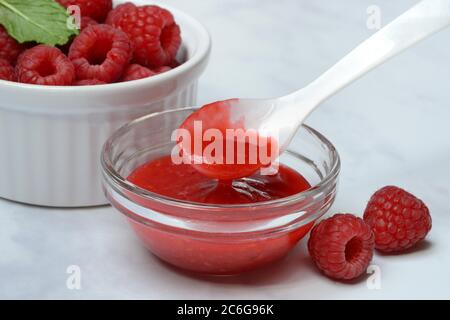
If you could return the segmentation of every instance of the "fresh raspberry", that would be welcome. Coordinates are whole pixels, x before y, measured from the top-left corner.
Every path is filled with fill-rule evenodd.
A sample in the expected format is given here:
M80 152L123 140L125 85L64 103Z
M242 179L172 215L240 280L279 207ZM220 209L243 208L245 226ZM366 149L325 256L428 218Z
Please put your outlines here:
M86 28L91 25L97 25L98 23L97 21L89 17L86 16L81 18L80 29L80 31L82 31Z
M85 80L80 80L75 82L74 85L77 86L97 85L100 85L105 84L107 83L96 79L87 79Z
M432 227L432 223L428 208L422 201L406 191L400 188L393 186L387 186L382 188L373 194L365 210L364 219L371 227L375 235L375 248L383 252L400 252L410 248L420 241L424 239Z
M63 86L72 84L75 77L75 72L74 67L70 60L58 49L54 47L43 45L38 45L25 51L19 56L16 67L17 78L19 82L26 83L44 85L58 85Z
M181 65L176 59L173 59L167 66L171 68L172 69L173 69Z
M0 80L15 81L15 74L13 66L6 60L4 59L0 59Z
M157 73L147 68L137 64L130 64L124 72L121 81L129 81L141 79L153 76L157 74Z
M374 244L374 235L369 225L365 223L362 219L350 214L337 214L332 217L322 221L313 228L308 243L309 252L312 259L323 273L329 277L341 280L350 280L359 277L367 268L373 256Z
M135 8L136 7L133 3L129 2L124 3L119 5L109 12L105 21L105 24L108 24L114 26L117 22L122 16L123 14L131 8Z
M108 13L112 8L112 0L57 0L60 4L67 8L72 5L76 5L79 6L81 15L89 17L99 22L103 22L105 19Z
M132 46L128 37L125 33L108 25L101 24L97 25L91 25L81 32L74 40L69 51L69 57L72 61L75 67L78 80L89 79L96 79L108 83L112 83L119 79L126 67L127 67L132 56Z
M128 34L134 46L134 60L140 64L149 67L159 67L168 64L174 59L181 44L180 27L175 23L173 15L169 11L154 5L147 5L127 9L117 21L113 24Z
M86 28L91 25L97 25L98 23L97 21L91 18L87 17L82 17L80 23L80 31L82 31ZM73 41L73 39L72 38L69 42L64 45L59 47L63 53L68 54L71 45Z
M154 68L151 70L157 74L163 73L171 70L172 68L168 66L164 66L160 67Z
M0 24L0 59L4 59L8 61L9 63L13 64L17 61L16 60L20 53L24 50L24 46L18 43L15 39L10 36L9 35L5 29Z

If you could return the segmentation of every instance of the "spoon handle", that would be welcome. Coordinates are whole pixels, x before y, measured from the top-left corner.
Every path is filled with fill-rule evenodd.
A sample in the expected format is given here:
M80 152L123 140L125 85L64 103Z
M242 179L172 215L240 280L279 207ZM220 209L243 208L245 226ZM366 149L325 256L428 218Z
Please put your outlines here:
M367 39L318 78L305 88L286 96L290 102L310 101L309 106L310 110L304 110L303 117L313 110L318 104L332 95L347 85L385 61L430 35L450 25L450 0L423 0Z

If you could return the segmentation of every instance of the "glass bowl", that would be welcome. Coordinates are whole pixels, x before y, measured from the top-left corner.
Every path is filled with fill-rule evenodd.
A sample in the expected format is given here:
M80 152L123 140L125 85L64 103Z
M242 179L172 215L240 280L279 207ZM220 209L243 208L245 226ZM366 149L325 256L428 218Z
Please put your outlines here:
M305 125L301 127L288 150L280 158L280 162L301 173L313 187L305 191L280 199L249 204L227 205L211 205L173 199L143 189L128 181L127 177L138 167L151 160L170 154L175 143L171 139L171 133L197 108L184 108L151 114L132 121L119 129L108 139L103 148L101 159L104 191L111 204L126 216L136 234L150 251L164 261L183 269L205 274L222 275L230 275L245 272L266 265L282 258L308 233L315 221L327 211L334 201L340 168L340 160L337 151L325 137L315 130Z

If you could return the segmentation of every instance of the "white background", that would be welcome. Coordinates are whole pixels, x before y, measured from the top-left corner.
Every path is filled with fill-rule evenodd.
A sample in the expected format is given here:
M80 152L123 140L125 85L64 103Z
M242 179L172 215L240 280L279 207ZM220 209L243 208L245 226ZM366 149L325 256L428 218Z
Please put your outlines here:
M330 213L351 212L361 216L369 196L378 188L390 184L396 184L416 194L428 204L433 218L433 228L426 242L408 254L396 256L375 255L373 263L381 267L381 290L368 290L365 277L351 284L336 283L319 274L305 252L305 240L286 259L274 266L238 277L218 278L193 277L166 266L146 251L135 237L122 216L109 207L67 210L32 207L0 200L0 298L126 298L173 299L218 298L320 299L375 298L450 298L450 200L450 87L450 29L434 36L376 70L325 103L306 121L335 143L342 159L342 175L337 199ZM339 1L307 0L172 0L164 2L183 10L202 21L211 32L214 44L210 64L200 83L199 103L234 97L271 97L285 94L308 83L373 32L366 27L366 9L373 4L380 5L383 25L416 2L412 0L343 0ZM81 267L81 290L69 290L66 286L66 268L73 264Z

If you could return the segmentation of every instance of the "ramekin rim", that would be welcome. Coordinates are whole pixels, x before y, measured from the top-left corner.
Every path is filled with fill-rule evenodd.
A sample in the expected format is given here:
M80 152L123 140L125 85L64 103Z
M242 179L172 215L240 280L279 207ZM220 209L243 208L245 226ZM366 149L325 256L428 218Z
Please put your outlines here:
M186 107L151 113L131 121L116 130L108 139L104 144L101 153L101 167L103 175L103 179L109 184L111 180L120 187L142 198L171 206L178 206L182 205L184 208L204 210L211 209L233 209L258 208L268 206L276 207L282 205L287 205L312 195L320 193L324 189L339 175L341 163L339 154L333 144L324 136L316 130L305 124L301 125L326 145L334 160L328 174L322 178L320 182L312 186L307 190L295 194L288 197L272 200L246 204L206 204L195 202L180 200L165 196L143 189L124 178L115 170L113 165L107 155L112 146L113 141L125 131L137 124L149 118L168 113L197 109L199 107ZM287 151L295 156L295 152Z

